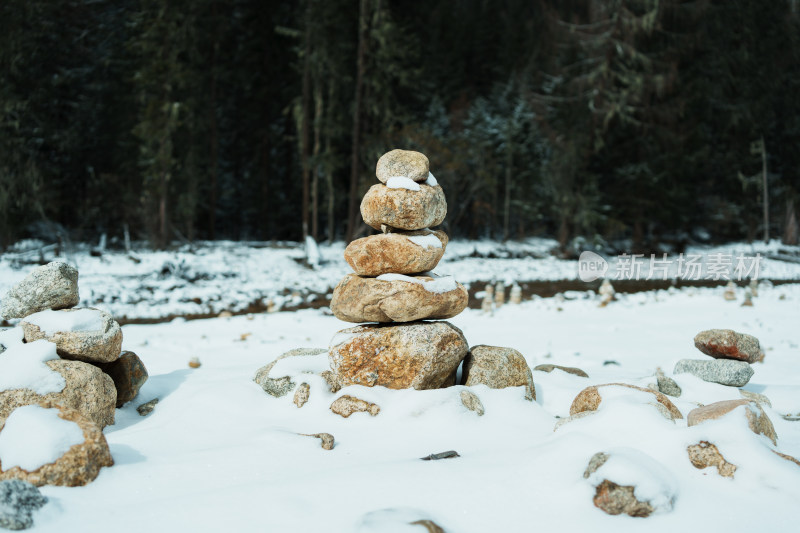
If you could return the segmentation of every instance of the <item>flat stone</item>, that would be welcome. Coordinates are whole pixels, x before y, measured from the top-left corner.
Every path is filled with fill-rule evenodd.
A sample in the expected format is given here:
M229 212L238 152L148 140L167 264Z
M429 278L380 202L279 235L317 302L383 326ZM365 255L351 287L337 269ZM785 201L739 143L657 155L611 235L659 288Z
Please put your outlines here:
M156 405L159 401L159 398L155 398L140 405L136 408L137 412L140 416L146 416L150 414L154 409Z
M676 365L673 371L674 374L683 373L690 373L705 381L730 386L741 387L747 384L754 372L750 365L746 362L726 359L706 360L696 360L682 359Z
M314 437L319 438L322 449L328 450L332 450L335 444L335 440L333 435L328 433L319 433L315 434L301 434L301 435Z
M712 357L717 358L738 360L753 363L759 360L763 355L758 338L751 335L744 334L728 329L713 329L700 332L694 337L694 344L701 352Z
M466 308L469 298L468 292L461 284L453 282L446 287L454 287L446 292L434 292L435 285L427 285L436 280L429 276L419 276L409 277L412 281L399 279L385 280L374 278L364 278L354 274L349 274L342 279L334 290L330 306L332 313L340 320L357 323L370 322L409 322L426 319L446 319L456 316ZM437 278L436 283L440 283L441 278Z
M40 395L29 389L13 389L0 392L0 421L4 421L13 410L24 405L33 405L45 402L57 403L76 410L84 417L90 420L101 428L114 423L116 400L116 390L112 378L93 365L84 362L57 359L45 362L50 369L64 376L66 384L61 392Z
M344 395L334 400L330 407L331 411L345 418L347 418L354 413L359 412L366 412L375 417L380 411L380 407L373 403L348 395Z
M680 397L682 393L681 389L673 379L665 375L663 371L658 367L656 374L658 392L674 397Z
M693 409L687 416L688 426L693 426L709 420L714 420L725 416L734 411L739 407L743 407L748 426L754 433L764 435L768 438L775 444L777 443L777 435L771 421L760 405L756 402L745 399L740 399L736 400L729 400L717 402Z
M52 309L63 309L76 306L79 302L78 281L78 270L65 262L57 261L36 268L21 281L12 287L5 295L0 302L0 316L6 319L23 318L29 315L40 311Z
M419 152L399 149L395 149L386 153L379 158L376 167L376 176L382 183L386 183L391 177L406 177L416 182L422 182L427 179L429 172L429 160L425 155Z
M574 367L567 367L558 365L550 364L540 364L533 368L533 371L540 371L549 373L556 369L560 370L569 374L576 375L576 376L588 378L588 374L584 371L578 368Z
M433 227L442 223L446 216L447 210L447 204L441 185L431 186L420 182L420 191L415 191L399 188L390 188L382 184L377 184L371 187L362 199L360 211L365 223L377 230L381 230L383 225L402 230L417 230Z
M479 416L483 416L485 413L485 409L482 403L479 398L475 393L468 390L463 390L459 392L462 405L471 411L475 412Z
M602 401L601 389L609 387L623 387L647 393L653 395L656 401L655 405L661 414L666 418L671 420L682 419L683 416L678 408L671 402L667 396L657 391L624 383L611 383L587 387L578 394L573 401L570 408L570 415L576 415L583 412L590 411L594 411L598 409Z
M96 364L101 370L112 378L117 392L117 396L116 407L121 407L128 402L134 399L143 385L148 380L149 375L141 359L134 352L124 351L117 360L110 363L98 363Z
M36 486L51 485L75 487L86 485L96 478L102 467L114 465L109 449L101 428L96 424L83 416L76 410L48 402L40 404L43 408L54 408L59 410L59 417L77 424L83 432L84 442L73 446L53 463L46 464L31 472L26 471L18 466L5 470L0 463L0 480L15 479L26 481Z
M431 231L426 229L412 232L399 231L365 237L351 242L345 250L344 255L346 261L358 276L377 276L388 273L411 274L426 272L434 269L442 257L449 239L443 231Z
M737 466L727 462L721 453L715 445L706 441L702 441L697 444L688 446L687 451L690 461L696 468L701 469L713 466L717 468L718 474L724 477L729 477L733 479Z
M36 486L28 482L15 479L0 482L0 528L12 530L23 530L33 526L33 512L41 508L48 502L48 498L42 495Z
M462 332L447 322L418 322L394 326L366 325L341 330L333 337L329 351L330 368L340 386L356 385L373 386L382 386L393 389L403 389L412 388L420 390L441 388L467 355L468 345Z
M270 377L270 372L277 362L288 357L320 355L326 351L325 349L309 348L297 348L284 353L268 364L258 369L253 379L254 382L261 386L265 392L277 398L285 395L294 390L296 384L292 382L290 376L274 377Z
M106 363L114 361L120 357L123 336L120 326L109 313L101 310L90 309L96 313L99 321L102 325L101 329L89 331L58 331L50 332L42 331L38 325L23 320L20 325L23 329L26 343L41 339L45 339L56 344L58 354L61 358L94 363ZM55 313L72 313L87 310L75 308L51 312Z
M525 359L520 352L511 348L481 345L472 348L464 361L462 372L462 385L471 386L482 384L494 389L522 386L525 388L525 399L532 401L536 399L536 393L531 371Z

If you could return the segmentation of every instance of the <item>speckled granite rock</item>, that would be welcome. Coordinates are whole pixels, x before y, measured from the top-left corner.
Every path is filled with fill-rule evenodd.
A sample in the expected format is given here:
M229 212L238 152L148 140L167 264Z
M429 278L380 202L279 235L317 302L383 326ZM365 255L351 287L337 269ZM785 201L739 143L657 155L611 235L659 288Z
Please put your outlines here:
M531 371L524 357L518 351L511 348L481 345L472 348L464 361L462 373L462 384L468 386L484 384L491 388L497 389L521 386L525 387L525 398L532 401L536 399L536 393Z
M45 339L56 344L59 356L63 358L93 363L105 363L114 361L121 355L122 333L119 325L108 312L100 310L94 310L97 314L99 319L102 323L102 329L91 331L64 331L46 332L41 330L39 326L27 321L30 317L19 324L24 330L25 342L32 342L39 339ZM80 309L64 309L52 313L70 313L86 310Z
M36 268L21 281L15 285L5 294L0 302L0 316L7 319L22 318L37 312L50 309L63 309L76 306L79 302L78 281L78 271L72 266L64 262L57 261Z

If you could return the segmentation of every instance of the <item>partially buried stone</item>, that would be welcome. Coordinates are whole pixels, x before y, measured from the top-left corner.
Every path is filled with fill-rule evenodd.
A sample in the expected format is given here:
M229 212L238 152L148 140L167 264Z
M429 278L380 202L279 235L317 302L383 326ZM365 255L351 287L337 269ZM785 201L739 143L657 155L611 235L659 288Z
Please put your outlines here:
M656 374L658 391L664 394L675 397L680 397L682 393L681 389L673 379L665 375L661 368L657 368Z
M674 374L683 373L689 373L705 381L730 386L741 387L747 384L754 372L750 364L743 361L730 360L726 359L706 360L695 360L683 359L678 362L673 371Z
M450 450L448 451L431 454L420 459L427 461L454 458L461 457L455 450Z
M588 378L588 374L584 371L578 368L572 367L567 367L558 365L550 364L541 364L536 366L533 370L536 371L546 372L549 373L556 369L563 371L563 372L581 377Z
M429 160L424 154L414 151L398 149L394 149L386 153L379 158L376 167L376 176L382 183L386 183L391 177L406 177L416 182L420 182L424 181L428 178L429 170Z
M295 383L291 381L291 376L273 377L269 375L272 369L278 361L289 357L302 356L312 356L319 355L325 352L325 349L307 348L297 348L284 353L268 364L258 369L253 379L254 382L260 385L265 392L275 397L281 397L287 394L295 388Z
M122 340L122 332L118 323L105 311L90 308L80 309L75 308L56 311L45 311L28 316L20 323L25 335L25 341L29 343L41 339L45 339L56 344L59 357L92 363L105 363L114 361L120 356Z
M159 398L155 398L140 405L136 409L140 416L146 416L150 414L154 409L156 405L159 401Z
M460 395L461 402L468 410L475 412L478 416L482 416L486 413L483 405L478 396L474 393L468 390L461 390Z
M440 388L452 375L467 354L468 346L462 331L447 322L421 322L395 326L364 325L346 329L337 333L332 340L329 352L329 364L340 385L382 386L393 389L413 388L420 390Z
M334 436L328 433L318 433L316 434L302 434L300 435L315 437L320 439L320 443L322 448L326 450L331 450L334 448L335 442Z
M57 261L36 268L21 281L12 287L5 295L0 302L0 316L7 319L22 318L37 312L50 309L61 309L73 307L79 303L78 282L78 270L65 262Z
M366 412L375 417L380 411L380 407L373 403L348 395L343 395L332 402L330 407L331 411L345 418L347 418L354 413L359 412Z
M762 352L759 341L756 337L727 329L713 329L703 331L697 334L694 339L694 344L701 352L714 358L731 359L754 363L762 356Z
M656 402L652 403L657 409L661 415L670 420L682 419L683 416L678 408L663 394L657 391L624 383L610 383L587 387L577 394L570 407L570 415L576 415L583 412L590 411L597 411L603 400L601 392L601 389L614 391L612 388L621 388L623 392L628 389L645 393L653 396Z
M101 370L112 378L117 391L117 396L116 407L121 407L126 403L134 399L137 395L142 386L147 380L149 376L147 371L141 359L134 353L129 351L124 351L117 360L111 363L101 363L97 365Z
M717 402L696 408L689 412L687 419L688 426L694 426L709 420L714 420L725 416L741 407L744 407L744 414L750 430L757 434L765 435L768 438L775 444L777 443L777 435L771 421L761 406L756 402L745 399L729 400Z
M481 345L472 348L464 361L462 379L462 384L468 386L483 384L494 389L522 386L525 392L525 398L532 401L536 399L536 393L531 371L525 359L520 352L511 348Z
M447 211L447 203L441 186L431 186L421 183L419 191L402 188L391 188L379 183L371 187L363 198L360 207L360 211L365 223L377 230L381 230L381 225L404 230L418 230L439 225L445 219Z
M334 290L330 306L332 312L340 320L357 323L370 322L409 322L426 319L446 319L456 316L466 308L469 298L467 290L451 278L435 278L428 276L409 276L386 274L378 278L364 278L354 274L349 274L342 279Z
M701 469L713 466L717 468L718 474L724 477L729 477L733 479L737 466L727 462L715 445L706 441L702 441L697 444L688 446L687 451L690 461L696 468Z
M407 274L414 274L432 270L436 267L443 255L448 241L447 235L442 231L419 230L412 232L393 232L365 237L351 242L344 251L344 258L359 276L377 276L388 273Z
M300 384L295 392L293 399L293 403L300 409L308 400L310 395L310 387L308 383L304 382Z
M43 496L35 485L18 479L13 479L0 482L0 528L12 530L21 530L29 528L33 525L33 512L44 506L48 501L47 497Z

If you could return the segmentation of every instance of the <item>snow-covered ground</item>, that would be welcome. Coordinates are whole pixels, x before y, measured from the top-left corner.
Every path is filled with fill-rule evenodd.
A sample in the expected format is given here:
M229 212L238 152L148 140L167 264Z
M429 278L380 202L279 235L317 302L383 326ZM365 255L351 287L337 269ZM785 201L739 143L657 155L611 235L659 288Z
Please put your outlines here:
M794 531L800 498L800 467L771 453L772 448L800 458L800 422L783 419L782 415L800 415L800 285L762 286L753 308L722 300L722 289L688 289L630 294L602 309L596 300L537 298L519 305L506 305L490 316L470 309L450 321L463 330L470 344L512 346L524 354L530 366L547 363L581 367L590 379L559 372L533 372L538 400L526 402L522 388L491 390L483 386L474 388L487 410L481 418L460 404L460 387L429 391L393 390L353 386L331 395L314 375L306 378L311 387L310 401L299 410L288 395L276 400L251 381L256 370L290 348L326 346L337 330L349 326L318 310L125 326L123 348L140 354L151 374L137 399L117 411L116 424L104 430L117 465L104 469L92 484L78 488L43 487L51 502L35 515L35 531L277 531L284 532L423 531L422 526L389 528L393 520L432 519L450 533L505 531L646 531ZM679 358L707 358L694 348L692 339L699 330L721 327L752 334L759 338L767 356L745 389L767 395L773 406L765 409L777 430L777 446L749 430L743 418L732 416L688 428L685 417L696 405L740 397L738 389L704 382L685 373L672 376L684 391L674 402L685 418L669 422L652 406L619 398L604 403L597 414L553 429L579 391L592 384L620 382L646 386L659 366L669 375ZM642 491L674 490L673 510L641 518L607 515L593 506L594 489L582 474L594 453L622 448L648 456L647 471L631 473L641 479ZM721 478L713 467L698 471L689 461L685 447L703 440L712 441L737 469L734 479ZM377 403L382 409L376 417L358 412L346 420L328 410L332 400L343 393ZM321 449L319 440L300 433L333 433L337 444L331 452ZM421 461L422 456L455 449L461 457L436 461ZM138 416L136 406L158 396L160 401L148 417ZM197 370L186 366L192 356L203 362Z
M299 307L325 298L342 277L351 272L343 257L344 243L312 247L312 260L320 260L319 266L314 269L307 266L305 246L295 243L260 243L214 242L186 246L174 251L136 251L134 260L124 252L106 251L99 257L92 256L88 246L80 247L65 258L77 266L80 272L81 305L106 309L119 319L156 319L164 317L195 315L213 316L224 310L240 312L250 309L265 309L271 300L275 309ZM551 254L558 244L550 239L532 238L519 242L510 242L454 240L448 244L445 255L435 272L442 275L453 275L473 292L482 287L474 284L496 280L506 283L557 280L576 280L578 276L578 261L562 260ZM788 249L800 257L799 247L785 247L775 240L767 246L761 243L689 248L684 254L685 258L700 257L701 277L712 276L707 266L714 258L731 261L735 269L737 256L753 257L758 253L762 254L757 275L761 279L784 280L800 280L800 262L789 262L767 258L766 254ZM32 266L18 264L19 253L0 255L0 295L26 275ZM648 276L650 264L646 258L637 258L640 276ZM671 267L666 276L677 277L677 256L671 256ZM610 258L610 273L621 270L618 259Z

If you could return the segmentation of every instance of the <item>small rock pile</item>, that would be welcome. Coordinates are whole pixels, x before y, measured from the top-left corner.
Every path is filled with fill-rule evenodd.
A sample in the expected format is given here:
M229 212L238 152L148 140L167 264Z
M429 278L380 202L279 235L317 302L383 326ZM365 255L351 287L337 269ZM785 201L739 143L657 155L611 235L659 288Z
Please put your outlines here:
M25 438L36 439L36 435L21 436L16 433L37 420L52 420L54 426L63 426L58 419L74 424L84 438L52 461L44 463L11 464L0 455L0 479L21 479L39 486L47 484L71 486L84 485L96 478L101 467L114 464L101 429L114 422L115 409L133 399L148 377L146 367L135 353L121 350L122 332L118 323L105 311L89 308L75 308L79 301L77 269L64 262L54 262L37 268L7 292L0 303L0 315L7 320L22 319L18 327L0 331L0 441L17 443L10 449L24 447ZM35 405L57 416L26 411L17 413L18 408Z
M676 364L673 373L690 373L703 380L728 386L741 387L747 384L754 372L750 364L763 361L764 354L756 337L726 329L713 329L700 332L695 337L694 342L696 347L705 354L711 356L713 360L705 360L683 359Z

